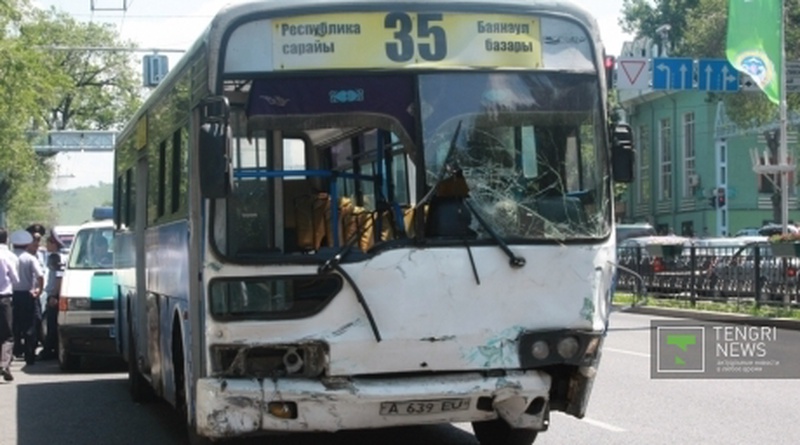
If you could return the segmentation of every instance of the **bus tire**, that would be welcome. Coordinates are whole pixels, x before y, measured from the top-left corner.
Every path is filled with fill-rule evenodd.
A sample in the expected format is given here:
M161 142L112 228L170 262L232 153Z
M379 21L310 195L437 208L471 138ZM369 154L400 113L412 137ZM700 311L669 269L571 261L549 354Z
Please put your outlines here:
M177 328L173 333L172 349L174 377L176 408L180 417L182 422L186 425L186 440L188 445L209 445L215 443L210 439L197 433L196 425L189 417L188 409L189 403L186 387L185 360L180 332ZM177 327L178 322L176 318L175 322Z
M498 418L490 421L472 422L473 430L477 439L481 445L530 445L534 443L538 433L536 430L511 428L504 420Z
M128 369L128 383L129 391L132 401L136 403L145 403L152 402L155 398L155 394L149 383L139 371L137 365L137 355L135 347L135 343L132 330L128 330L128 355L127 359Z
M59 368L64 371L74 371L79 369L81 364L80 360L80 356L75 355L70 353L68 347L66 346L64 336L59 336L58 349L58 358Z

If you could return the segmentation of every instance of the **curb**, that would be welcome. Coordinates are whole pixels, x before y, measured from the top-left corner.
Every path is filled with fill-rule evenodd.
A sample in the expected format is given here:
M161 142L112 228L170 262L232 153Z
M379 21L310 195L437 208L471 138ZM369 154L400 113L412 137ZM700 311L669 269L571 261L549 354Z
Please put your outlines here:
M685 318L706 321L725 323L733 323L760 326L773 326L780 329L800 331L800 320L781 318L774 318L758 317L747 315L705 311L701 311L681 309L638 306L625 306L613 305L614 311L628 313L679 318Z

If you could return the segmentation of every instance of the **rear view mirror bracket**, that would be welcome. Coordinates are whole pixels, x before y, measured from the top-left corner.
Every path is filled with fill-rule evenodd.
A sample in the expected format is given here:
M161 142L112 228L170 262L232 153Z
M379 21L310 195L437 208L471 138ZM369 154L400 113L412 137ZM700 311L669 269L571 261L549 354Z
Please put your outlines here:
M201 124L199 131L199 147L198 151L201 195L205 198L212 199L224 198L229 194L232 188L232 177L230 151L230 139L229 128L230 108L227 97L221 96L214 96L203 101L200 106Z

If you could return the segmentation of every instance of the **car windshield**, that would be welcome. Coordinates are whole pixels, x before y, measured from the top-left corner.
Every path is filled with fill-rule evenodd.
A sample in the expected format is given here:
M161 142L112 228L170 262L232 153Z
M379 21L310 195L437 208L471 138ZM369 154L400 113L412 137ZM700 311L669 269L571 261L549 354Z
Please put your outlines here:
M113 231L112 227L105 227L101 228L84 228L77 233L74 239L69 258L68 265L68 269L107 269L113 267L112 243Z

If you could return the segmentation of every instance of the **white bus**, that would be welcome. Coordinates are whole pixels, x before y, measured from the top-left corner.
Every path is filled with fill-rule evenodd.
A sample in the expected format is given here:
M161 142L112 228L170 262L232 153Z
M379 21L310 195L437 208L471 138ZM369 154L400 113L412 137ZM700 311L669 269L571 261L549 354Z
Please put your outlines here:
M115 197L118 348L128 360L132 398L162 397L184 413L192 441L249 435L470 422L482 444L530 444L547 426L551 410L582 417L585 413L609 316L614 259L613 183L633 176L629 126L608 124L606 61L595 21L579 7L557 1L480 1L283 0L251 2L227 7L155 90L117 140Z

